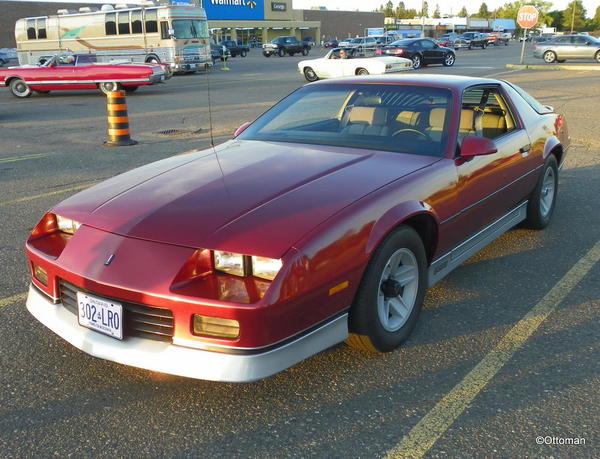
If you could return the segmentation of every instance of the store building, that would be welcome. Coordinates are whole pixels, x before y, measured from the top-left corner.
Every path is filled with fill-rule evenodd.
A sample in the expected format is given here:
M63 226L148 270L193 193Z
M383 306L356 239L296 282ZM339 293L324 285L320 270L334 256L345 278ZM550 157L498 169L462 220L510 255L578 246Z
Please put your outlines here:
M300 40L310 38L318 42L321 35L321 22L317 20L304 20L303 10L293 10L291 0L203 0L203 6L206 11L211 33L216 40L229 39L252 45L268 42L278 36L294 36Z

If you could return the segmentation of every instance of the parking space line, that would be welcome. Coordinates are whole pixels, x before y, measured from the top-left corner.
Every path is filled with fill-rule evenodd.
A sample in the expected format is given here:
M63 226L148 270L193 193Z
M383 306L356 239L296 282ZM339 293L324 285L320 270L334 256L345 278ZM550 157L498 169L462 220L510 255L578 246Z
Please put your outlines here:
M90 183L78 186L63 189L46 193L25 197L7 201L0 202L0 206L5 206L18 203L25 202L45 197L61 194L73 191L78 191L89 187L95 184L95 183Z
M49 156L49 154L41 153L39 154L35 154L18 157L0 158L0 163L5 163L21 161L33 159L36 159Z
M432 447L463 412L466 408L545 320L588 273L600 259L600 240L554 285L554 286L522 319L517 322L492 351L487 354L462 380L428 412L394 448L387 452L386 458L420 458Z
M18 301L24 300L27 296L27 293L23 293L9 297L1 299L0 300L0 308L7 306Z

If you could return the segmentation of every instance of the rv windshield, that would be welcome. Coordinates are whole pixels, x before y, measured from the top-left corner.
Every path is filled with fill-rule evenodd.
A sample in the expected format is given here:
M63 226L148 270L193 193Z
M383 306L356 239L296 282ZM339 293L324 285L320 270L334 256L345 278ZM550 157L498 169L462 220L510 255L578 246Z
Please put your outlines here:
M199 20L187 20L173 20L172 25L173 23L174 34L176 38L181 39L202 38L206 38L208 34L207 22Z

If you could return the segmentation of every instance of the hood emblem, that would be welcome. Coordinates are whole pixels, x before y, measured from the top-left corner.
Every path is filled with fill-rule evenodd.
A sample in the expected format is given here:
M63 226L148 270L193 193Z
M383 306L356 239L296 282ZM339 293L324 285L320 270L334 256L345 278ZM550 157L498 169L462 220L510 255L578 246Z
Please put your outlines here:
M106 266L110 265L114 258L115 258L115 254L111 254L108 258L104 263L105 267Z

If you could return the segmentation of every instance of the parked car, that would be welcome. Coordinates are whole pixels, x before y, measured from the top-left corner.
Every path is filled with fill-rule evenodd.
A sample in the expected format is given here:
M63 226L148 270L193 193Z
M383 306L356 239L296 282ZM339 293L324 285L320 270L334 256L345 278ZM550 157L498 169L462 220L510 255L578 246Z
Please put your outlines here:
M219 43L220 46L225 46L229 50L231 57L242 56L240 57L245 57L249 51L249 47L244 45L239 44L232 40L224 40Z
M399 40L388 45L377 51L377 55L390 55L410 59L413 63L413 68L417 69L424 65L435 64L442 64L445 66L450 66L454 65L455 59L455 54L452 49L440 46L431 39L426 39L418 38L416 39L405 39Z
M0 67L7 65L9 65L14 62L17 62L17 52L15 48L0 48Z
M454 42L454 48L457 49L464 48L471 49L475 47L480 47L483 49L487 48L488 44L488 39L481 34L476 32L466 32L459 36Z
M387 45L392 43L393 42L398 40L397 36L393 35L386 35L382 36L376 36L372 37L375 38L376 42L379 47Z
M447 47L449 48L453 48L454 41L458 38L458 34L454 33L448 33L439 37L436 41L439 46Z
M378 45L377 40L373 37L357 37L349 41L348 47L354 48L357 52L362 53L365 51L373 51L377 49Z
M304 56L308 55L311 48L305 43L298 41L296 37L292 36L280 36L282 37L277 37L270 42L263 45L263 56L268 57L275 54L281 57L287 54L292 57L295 54L300 53Z
M210 39L211 57L214 66L217 61L223 61L221 62L227 61L228 58L231 57L231 53L229 49L225 46L217 44L214 39Z
M300 61L298 64L298 69L301 74L305 76L306 80L311 82L320 79L359 75L367 75L371 74L378 75L389 73L404 71L412 69L412 61L408 59L388 56L361 58L356 58L352 56L353 48L334 48L321 58ZM343 51L345 54L345 58L339 54Z
M323 45L326 48L337 48L339 45L339 41L337 40L328 40L324 42Z
M236 382L262 379L345 340L357 349L389 353L405 342L417 322L426 290L503 233L521 222L538 230L549 224L555 207L559 175L569 144L565 119L509 82L471 77L405 74L316 82L295 91L255 120L240 127L232 140L218 147L218 158L212 148L170 157L112 178L67 198L44 214L27 239L26 250L31 277L26 309L43 325L88 354L132 366L194 378Z
M61 53L46 59L42 66L32 66L12 67L0 70L0 86L7 86L14 97L23 98L31 96L33 92L46 94L53 90L94 89L99 88L104 94L121 88L128 92L133 92L141 86L165 82L172 74L167 64L97 64L95 54L77 54Z
M578 35L565 35L557 37L552 40L534 44L533 49L533 53L534 57L544 59L546 63L563 62L567 60L594 60L600 63L600 40L590 36L576 34Z
M508 46L509 40L506 35L508 34L497 32L493 32L489 34L488 35L488 45L494 44L492 45L497 46L503 45Z

